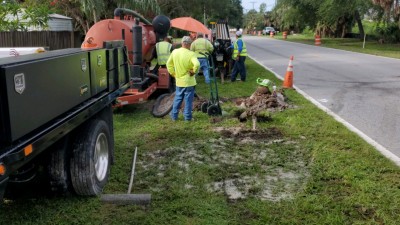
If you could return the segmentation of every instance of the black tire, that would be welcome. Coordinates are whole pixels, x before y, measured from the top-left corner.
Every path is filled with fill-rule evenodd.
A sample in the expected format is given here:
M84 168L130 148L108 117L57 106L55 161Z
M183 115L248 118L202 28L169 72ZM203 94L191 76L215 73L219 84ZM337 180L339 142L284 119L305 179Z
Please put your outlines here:
M210 105L207 110L207 114L210 116L214 116L221 115L221 108L217 105Z
M110 171L111 158L113 149L112 143L113 143L110 131L111 130L110 125L103 120L95 119L90 121L78 132L74 141L72 155L70 163L71 181L74 190L78 195L87 196L92 196L99 195L107 182Z
M203 102L201 106L201 110L203 113L207 113L207 110L210 104L208 101L207 102Z
M47 167L49 182L51 191L57 194L63 195L69 193L71 189L71 183L69 170L70 166L69 162L70 156L70 150L69 152L70 147L69 136L66 136L52 146L51 149L50 158Z
M154 117L160 118L165 116L172 110L174 97L175 97L175 91L174 93L170 94L169 93L163 94L159 96L154 104L151 112Z

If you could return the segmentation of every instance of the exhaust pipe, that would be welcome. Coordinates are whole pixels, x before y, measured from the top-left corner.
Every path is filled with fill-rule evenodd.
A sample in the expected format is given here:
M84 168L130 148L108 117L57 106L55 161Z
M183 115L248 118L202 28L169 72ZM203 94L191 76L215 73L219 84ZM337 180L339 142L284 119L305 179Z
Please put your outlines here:
M132 43L133 65L140 65L143 63L142 48L142 28L143 27L139 26L139 20L137 17L135 20L135 23L132 28Z

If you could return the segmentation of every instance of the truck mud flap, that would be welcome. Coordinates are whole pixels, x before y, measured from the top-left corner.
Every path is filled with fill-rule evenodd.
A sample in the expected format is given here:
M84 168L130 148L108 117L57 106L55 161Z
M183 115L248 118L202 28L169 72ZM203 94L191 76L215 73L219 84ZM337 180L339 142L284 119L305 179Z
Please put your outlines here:
M6 189L6 187L8 183L8 178L5 179L1 181L0 182L0 206L2 205L3 201L4 194Z

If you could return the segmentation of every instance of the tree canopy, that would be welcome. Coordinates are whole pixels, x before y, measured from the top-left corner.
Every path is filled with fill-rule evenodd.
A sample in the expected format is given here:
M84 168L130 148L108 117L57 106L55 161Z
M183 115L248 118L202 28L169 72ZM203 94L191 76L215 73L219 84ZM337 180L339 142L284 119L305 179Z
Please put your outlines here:
M33 5L27 4L23 6L14 1L3 1L0 5L0 17L2 18L0 21L0 31L22 31L26 30L30 27L37 27L46 28L48 19L49 12L49 8L45 5Z
M281 30L288 30L300 32L307 27L324 36L339 37L345 37L346 34L351 32L354 25L357 25L361 37L364 36L364 30L362 20L366 17L377 22L381 27L376 28L384 32L396 33L400 28L399 12L400 14L399 0L354 0L350 1L346 0L321 0L317 1L313 0L277 0L277 4L271 14L272 19ZM400 40L400 35L396 35L392 39Z
M357 26L361 38L364 34L363 19L367 19L375 21L377 25L376 29L382 37L390 41L400 41L400 11L399 0L290 0L278 0L273 10L267 12L267 5L262 2L258 11L253 9L244 14L241 0L203 0L191 1L189 5L187 0L143 0L139 1L123 0L26 0L22 1L10 0L3 0L0 10L0 16L4 18L10 14L19 16L13 20L3 19L0 23L0 30L23 30L32 25L41 26L46 26L48 13L57 13L68 16L74 19L75 29L86 33L93 24L102 19L113 18L114 8L128 8L141 14L150 21L158 15L162 14L172 19L177 17L190 16L202 22L207 25L220 19L226 20L230 26L237 28L241 27L250 30L255 29L259 30L266 26L272 26L280 30L301 32L306 28L323 36L338 37L343 37L352 32L352 27ZM30 22L21 23L22 20Z
M125 8L133 10L142 15L150 21L159 14L165 15L172 19L177 17L190 16L208 25L210 22L222 19L226 20L231 26L238 27L242 26L243 16L243 9L241 5L241 0L203 0L191 1L189 5L187 0L143 0L139 1L123 0L36 0L14 1L8 1L18 4L12 4L18 8L25 8L29 7L34 9L42 7L46 8L45 13L57 13L74 18L75 30L80 30L86 33L93 24L102 19L113 17L114 8ZM2 11L6 11L10 12L10 10L2 8Z

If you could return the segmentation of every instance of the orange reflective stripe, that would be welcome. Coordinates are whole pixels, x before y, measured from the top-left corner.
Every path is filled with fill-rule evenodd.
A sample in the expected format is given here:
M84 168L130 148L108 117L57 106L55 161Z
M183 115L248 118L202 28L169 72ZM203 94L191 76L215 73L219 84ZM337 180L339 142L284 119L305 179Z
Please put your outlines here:
M4 175L6 171L6 169L4 165L2 164L0 164L0 175Z
M32 145L29 145L24 148L24 152L25 156L27 156L31 154L33 150Z

